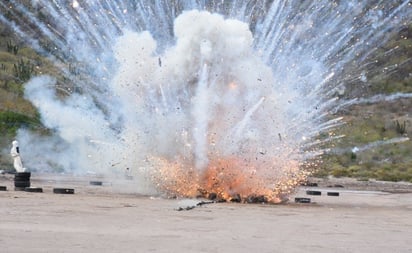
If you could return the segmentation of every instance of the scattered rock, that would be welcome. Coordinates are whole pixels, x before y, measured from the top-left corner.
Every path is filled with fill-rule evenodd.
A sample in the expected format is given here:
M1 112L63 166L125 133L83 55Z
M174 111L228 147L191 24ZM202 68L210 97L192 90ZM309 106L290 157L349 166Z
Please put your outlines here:
M311 199L309 198L300 197L296 197L295 199L295 203L311 203Z
M207 198L210 200L215 200L217 198L217 194L215 193L209 193Z
M177 209L175 210L179 211L190 210L195 208L195 206L190 206L186 207L180 207Z
M202 201L198 203L197 202L196 206L203 206L201 205L216 203L215 201Z
M241 203L242 200L240 194L235 194L235 195L231 197L230 202Z

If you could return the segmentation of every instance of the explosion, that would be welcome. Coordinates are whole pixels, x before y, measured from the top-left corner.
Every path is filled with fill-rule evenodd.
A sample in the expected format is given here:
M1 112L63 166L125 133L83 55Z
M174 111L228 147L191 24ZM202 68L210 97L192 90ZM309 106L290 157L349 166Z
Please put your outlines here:
M286 104L286 96L281 96L280 91L273 87L274 77L268 66L261 61L252 47L252 34L245 23L207 12L191 11L180 15L175 22L176 45L168 48L162 56L155 57L155 40L147 33L139 34L129 33L119 39L115 50L120 67L113 81L116 93L127 100L123 100L123 110L129 111L130 115L137 114L136 121L130 123L130 130L137 133L136 143L145 144L139 148L146 156L151 173L151 177L158 190L171 196L192 197L200 196L228 201L251 198L260 196L266 202L278 203L284 201L286 196L307 175L298 168L302 155L301 147L296 142L297 136L283 134L288 128L282 120L282 103ZM140 50L133 55L126 49L137 48L133 45L139 45ZM282 141L280 131L285 137ZM126 120L133 119L129 115Z
M156 189L171 196L204 197L233 201L253 197L274 203L282 202L293 189L309 175L304 163L324 152L315 146L329 141L334 136L322 134L330 132L342 122L331 114L347 103L339 98L345 94L346 83L360 76L363 81L369 65L364 60L385 41L393 29L410 23L410 1L391 2L380 1L376 8L374 1L141 1L121 0L117 1L54 0L50 1L7 1L1 4L0 21L10 27L37 51L47 56L64 78L56 78L45 75L33 78L24 86L25 98L38 108L43 125L50 130L52 136L38 136L22 128L18 134L19 143L31 151L27 157L29 167L80 173L91 171L108 175L117 174L127 168L146 168ZM64 96L56 95L56 89L65 91ZM347 69L346 66L355 66L355 70Z
M297 161L277 159L273 159L269 164L264 164L267 162L249 161L235 157L222 158L212 159L209 165L202 172L192 168L187 169L187 165L178 162L170 163L164 160L157 160L156 169L151 172L152 180L156 183L156 187L162 192L166 193L170 197L205 197L213 200L224 201L247 202L259 202L280 203L286 201L288 195L294 191L295 187L305 181L309 173L301 169Z

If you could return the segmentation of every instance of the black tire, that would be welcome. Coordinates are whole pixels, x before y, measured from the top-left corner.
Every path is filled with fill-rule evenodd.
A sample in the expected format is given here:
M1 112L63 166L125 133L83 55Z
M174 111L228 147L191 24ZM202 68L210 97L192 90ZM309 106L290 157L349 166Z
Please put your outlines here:
M31 192L42 193L43 191L43 189L39 187L26 187L25 190L27 192Z
M311 203L311 199L310 198L296 197L295 199L295 203Z
M321 191L315 191L309 190L305 192L307 193L305 194L309 195L313 195L320 196L321 195Z
M31 176L31 172L18 172L14 175L25 177L30 177Z
M103 183L100 181L90 181L89 183L91 184L89 185L102 186Z
M339 196L340 195L339 192L327 192L327 196Z
M5 186L0 186L0 191L7 191L7 187Z
M14 181L30 181L30 178L20 177L16 177L15 176Z
M53 193L58 194L74 194L74 189L68 188L54 188L53 191Z
M21 187L25 188L26 187L30 187L30 181L15 181L14 184L15 187Z
M15 176L14 179L14 181L30 181L30 175L29 177L25 176Z
M16 178L23 179L30 179L31 175L31 172L19 172L15 174L15 180ZM20 181L25 181L23 180L17 180Z

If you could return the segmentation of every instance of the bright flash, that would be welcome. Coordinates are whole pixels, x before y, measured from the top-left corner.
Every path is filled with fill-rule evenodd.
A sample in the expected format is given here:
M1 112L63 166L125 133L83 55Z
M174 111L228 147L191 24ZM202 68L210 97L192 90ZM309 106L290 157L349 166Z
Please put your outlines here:
M79 6L79 4L77 0L73 0L72 7L74 8L78 8Z
M237 88L237 84L234 82L230 82L232 83L228 83L230 84L228 85L231 90L233 90Z

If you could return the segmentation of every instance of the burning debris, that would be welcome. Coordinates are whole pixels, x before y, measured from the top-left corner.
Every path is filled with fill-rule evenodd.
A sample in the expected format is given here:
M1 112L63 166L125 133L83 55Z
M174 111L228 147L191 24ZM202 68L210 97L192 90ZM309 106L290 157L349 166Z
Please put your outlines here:
M254 194L247 196L243 198L240 194L236 194L232 195L227 199L219 197L216 193L207 193L203 196L200 195L200 197L205 197L208 199L218 203L223 202L245 203L267 203L269 202L267 197L263 195L254 195Z
M242 198L241 198L240 194L234 194L236 195L232 196L230 200L231 202L240 203L242 202Z
M268 198L267 200L266 196L262 195L251 195L247 197L246 202L249 203L266 203L268 202Z
M164 160L159 160L156 165L151 176L152 180L160 191L170 196L179 197L204 198L212 201L219 202L256 203L282 203L288 200L288 195L292 193L297 186L301 184L306 178L308 174L300 170L297 164L289 163L290 167L285 167L280 170L285 173L279 175L273 174L274 168L265 166L259 167L262 164L250 163L231 157L233 158L219 159L215 161L211 161L206 169L200 171L176 162L170 163Z

